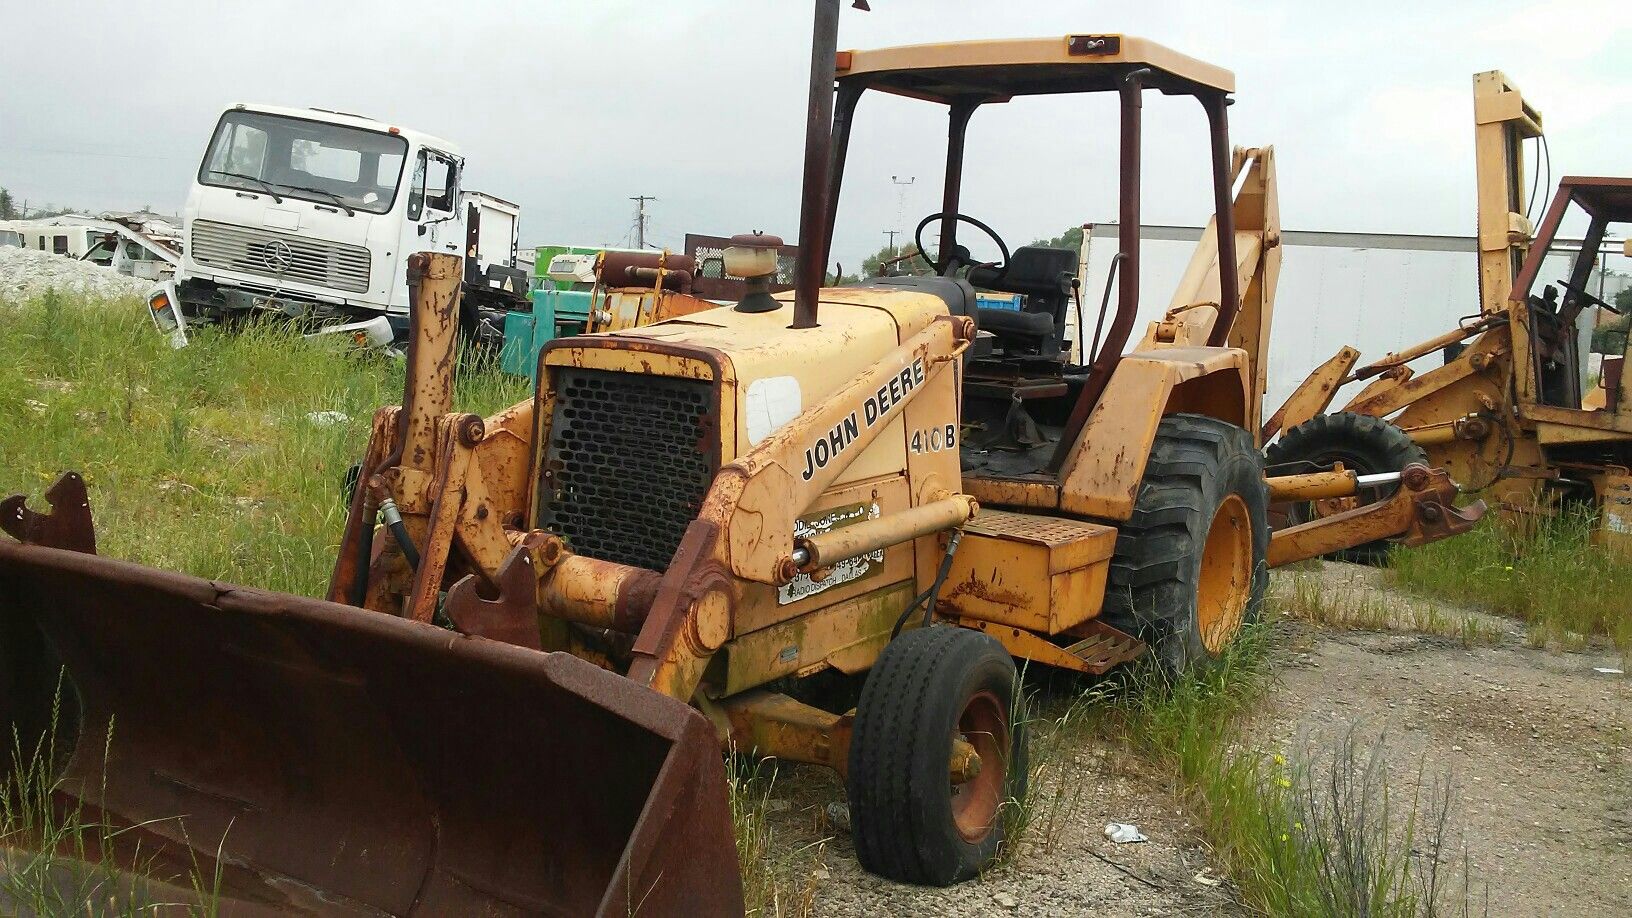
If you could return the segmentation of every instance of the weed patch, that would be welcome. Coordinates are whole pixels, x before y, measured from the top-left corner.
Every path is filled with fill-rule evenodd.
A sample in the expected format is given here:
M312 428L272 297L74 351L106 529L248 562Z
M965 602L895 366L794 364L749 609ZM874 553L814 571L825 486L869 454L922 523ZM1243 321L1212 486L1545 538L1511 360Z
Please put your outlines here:
M1247 714L1271 684L1272 631L1260 624L1245 629L1215 668L1181 678L1170 678L1151 668L1131 676L1128 690L1110 706L1107 721L1114 735L1164 770L1246 905L1271 916L1438 916L1470 913L1470 896L1456 897L1443 879L1450 794L1443 785L1426 787L1420 781L1406 794L1391 786L1381 740L1362 748L1352 731L1333 748L1270 753L1255 747L1244 729Z
M1632 615L1626 614L1632 591L1632 562L1622 561L1593 542L1594 517L1584 511L1572 511L1540 522L1528 533L1489 523L1464 535L1406 551L1395 551L1389 560L1400 586L1420 594L1474 605L1525 621L1531 645L1577 649L1593 635L1603 635L1613 642L1624 659L1632 662Z
M1335 585L1323 579L1319 571L1296 570L1285 575L1286 581L1279 589L1281 611L1289 617L1334 629L1372 631L1402 630L1456 639L1467 647L1500 644L1506 636L1498 626L1477 615L1447 610L1433 601L1412 601L1402 596L1385 594L1358 585Z
M363 453L375 409L401 402L403 373L401 362L363 352L334 337L306 339L282 327L255 326L227 335L209 327L196 330L193 345L176 352L154 331L139 302L80 302L52 295L14 308L0 308L0 442L5 444L6 464L0 471L0 495L25 492L35 501L63 470L79 470L87 480L101 554L203 577L310 596L323 594L344 524L343 474ZM455 407L487 415L528 397L529 384L487 368L460 368Z
M771 761L760 762L746 756L733 755L728 763L728 791L744 893L745 915L751 918L805 918L815 914L814 903L826 840L790 848L777 839L770 815L776 779L776 764Z

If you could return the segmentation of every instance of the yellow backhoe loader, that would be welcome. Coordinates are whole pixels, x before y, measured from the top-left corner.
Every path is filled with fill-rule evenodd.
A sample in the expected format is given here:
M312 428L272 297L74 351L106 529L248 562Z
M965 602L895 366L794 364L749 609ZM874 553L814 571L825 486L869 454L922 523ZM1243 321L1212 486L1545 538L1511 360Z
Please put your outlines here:
M1132 35L1095 34L836 52L838 0L816 3L797 288L773 298L762 288L764 253L749 237L729 255L754 288L739 304L623 331L558 340L541 352L536 397L489 419L449 411L459 263L439 254L411 259L415 320L404 403L376 414L326 602L227 586L96 557L83 483L66 477L45 516L8 502L8 528L26 544L0 544L10 721L24 738L41 734L58 665L65 667L80 735L65 763L63 792L138 830L144 851L224 869L223 897L234 907L391 914L718 914L742 909L720 752L723 746L834 768L846 778L858 858L867 869L899 881L944 885L974 876L1002 841L1001 805L1023 793L1025 747L1014 659L1093 674L1148 652L1170 669L1209 665L1259 607L1269 566L1388 536L1416 543L1466 530L1480 511L1456 512L1451 479L1422 466L1391 474L1392 499L1270 535L1265 512L1271 497L1346 495L1367 483L1350 470L1265 479L1256 434L1279 252L1273 153L1230 148L1226 118L1232 75ZM1121 246L1114 312L1106 292L1097 344L1077 366L1063 346L1073 253L1028 246L978 264L958 242L959 208L965 130L978 108L1036 94L1109 93L1118 103ZM864 96L909 96L948 111L947 167L935 274L820 289L853 119ZM1141 102L1155 92L1193 99L1210 132L1212 222L1167 316L1127 351L1139 297ZM1021 295L1023 309L1000 315L977 306L975 287ZM104 775L105 724L118 722Z
M1302 470L1336 465L1365 475L1386 472L1416 462L1445 468L1469 490L1490 492L1509 521L1521 522L1573 500L1599 511L1598 539L1613 550L1632 558L1632 377L1623 372L1626 353L1606 356L1597 386L1590 389L1580 345L1595 307L1620 312L1588 289L1593 269L1613 229L1624 235L1632 217L1632 178L1564 177L1535 230L1529 217L1538 185L1526 175L1524 141L1542 139L1542 118L1504 74L1493 70L1473 76L1478 209L1478 276L1482 311L1464 318L1451 331L1359 367L1360 352L1347 346L1315 370L1265 425L1264 436L1282 435L1267 451L1270 465ZM1356 497L1296 503L1292 516L1301 521L1354 508ZM1339 411L1326 413L1342 386L1367 382ZM1585 237L1569 241L1560 234L1567 219L1584 217ZM1419 374L1412 365L1444 354L1443 363ZM1381 545L1355 549L1361 560L1376 559ZM1547 270L1564 259L1564 275L1549 284ZM1370 488L1358 500L1375 499L1383 491Z

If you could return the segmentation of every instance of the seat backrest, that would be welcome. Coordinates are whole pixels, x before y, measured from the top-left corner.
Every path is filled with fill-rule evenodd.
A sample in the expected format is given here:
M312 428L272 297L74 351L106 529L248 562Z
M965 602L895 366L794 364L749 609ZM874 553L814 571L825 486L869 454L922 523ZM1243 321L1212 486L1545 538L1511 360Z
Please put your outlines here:
M1075 277L1079 262L1078 253L1070 249L1027 246L1015 250L995 289L1050 300L1060 300L1069 295L1071 278Z
M1064 333L1066 310L1079 261L1077 252L1071 249L1027 246L1013 251L1002 272L980 267L970 269L970 278L975 284L988 289L1025 295L1026 299L1021 312L993 309L980 309L981 324L996 334L1006 349L1052 357L1059 354Z

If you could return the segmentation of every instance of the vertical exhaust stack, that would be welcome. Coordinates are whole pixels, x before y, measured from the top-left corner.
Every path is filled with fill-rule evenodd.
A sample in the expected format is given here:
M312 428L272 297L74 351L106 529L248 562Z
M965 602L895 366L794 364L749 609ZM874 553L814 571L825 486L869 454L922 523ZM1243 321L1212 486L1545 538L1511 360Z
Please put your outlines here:
M791 328L812 328L818 325L817 302L825 273L826 255L825 225L829 182L834 85L836 76L837 32L840 0L816 0L813 34L801 207L794 315Z

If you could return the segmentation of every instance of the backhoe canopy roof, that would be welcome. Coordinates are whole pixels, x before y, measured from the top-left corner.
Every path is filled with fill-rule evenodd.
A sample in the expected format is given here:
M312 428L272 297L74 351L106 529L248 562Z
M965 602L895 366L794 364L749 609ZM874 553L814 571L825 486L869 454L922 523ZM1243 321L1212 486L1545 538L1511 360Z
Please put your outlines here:
M1154 42L1133 36L1110 34L1077 34L1051 38L985 40L905 46L865 51L843 51L838 54L837 75L840 82L860 81L871 89L944 103L971 97L991 102L1022 95L1082 93L1115 90L1117 77L1136 66L1153 72L1141 82L1168 93L1195 94L1235 91L1232 72L1197 60Z
M1632 220L1632 178L1616 177L1567 176L1560 181L1561 190L1571 194L1593 217L1612 222L1621 222Z

